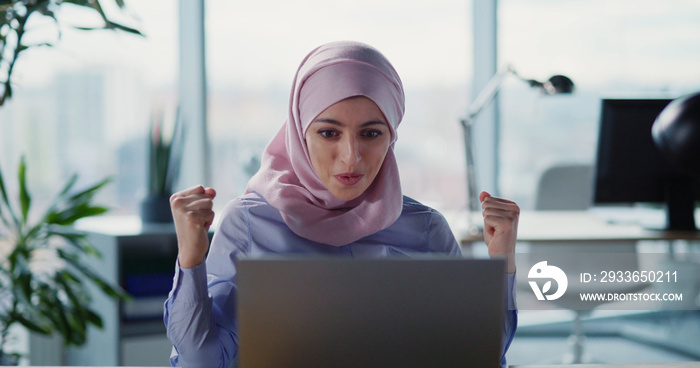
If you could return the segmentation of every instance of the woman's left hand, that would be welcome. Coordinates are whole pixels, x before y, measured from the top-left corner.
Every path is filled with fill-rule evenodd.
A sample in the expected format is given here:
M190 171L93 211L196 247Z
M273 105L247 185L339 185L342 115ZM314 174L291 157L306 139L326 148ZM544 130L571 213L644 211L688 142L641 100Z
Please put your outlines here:
M479 198L482 204L484 223L484 239L488 249L489 255L493 258L505 258L507 262L507 273L515 273L515 263L514 256L520 210L518 206L515 202L501 198L495 197L486 192L481 192Z

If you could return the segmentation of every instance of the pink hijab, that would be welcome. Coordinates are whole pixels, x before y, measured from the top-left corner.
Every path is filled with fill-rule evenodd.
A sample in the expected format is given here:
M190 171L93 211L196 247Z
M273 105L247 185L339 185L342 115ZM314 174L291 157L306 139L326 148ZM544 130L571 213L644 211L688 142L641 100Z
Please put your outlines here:
M393 151L394 143L397 139L396 130L404 114L404 90L398 74L386 58L376 49L358 42L335 42L320 46L307 55L298 69L292 85L288 118L263 153L261 170L249 181L246 192L257 192L270 204L280 211L285 222L294 233L309 240L335 246L343 246L388 227L396 221L402 210L402 196L397 163ZM328 191L318 177L312 165L305 141L306 130L315 117L336 102L355 96L364 96L375 102L386 118L391 132L391 143L383 164L372 185L359 197L350 201L341 200Z

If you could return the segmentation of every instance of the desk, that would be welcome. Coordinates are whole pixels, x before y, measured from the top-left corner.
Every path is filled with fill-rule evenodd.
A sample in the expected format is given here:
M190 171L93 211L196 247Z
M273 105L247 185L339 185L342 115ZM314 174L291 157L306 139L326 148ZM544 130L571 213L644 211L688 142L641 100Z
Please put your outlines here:
M509 368L568 368L572 367L581 368L700 368L700 362L679 362L677 363L650 363L628 364L592 364L568 365L523 365L509 366ZM34 367L37 368L61 368L59 367L50 367L47 366L43 367ZM133 368L146 368L144 367L130 367ZM113 368L111 367L100 367L103 368ZM99 367L91 367L94 368L101 368ZM80 368L79 366L74 368Z
M696 368L700 367L700 362L680 362L676 363L649 363L627 364L588 364L566 365L526 365L508 366L511 368L568 368L572 367L581 368Z
M700 240L700 231L672 231L650 230L636 223L630 222L611 223L605 219L606 215L593 211L523 211L520 215L518 233L518 241L529 242L564 242L617 241L631 240L635 241L648 240ZM460 243L464 246L468 246L472 243L483 241L483 236L457 232ZM461 228L456 223L456 229Z
M608 213L597 210L590 211L522 211L519 219L518 242L526 242L559 243L572 245L596 242L602 243L632 241L649 241L700 240L700 232L692 231L657 231L648 229L633 220L652 217L643 223L658 223L663 221L663 213L659 211L652 211L639 215L633 213L629 215L622 213ZM460 217L453 217L451 224L466 254L473 254L472 244L483 242L483 237L460 232L460 223L467 224L466 218L463 213ZM669 337L662 333L655 337L655 342L661 345L685 351L696 350L691 345L697 343L676 334L669 333ZM605 368L609 367L630 368L665 367L681 368L692 367L700 368L700 363L679 363L677 364L650 364L602 365L577 365L576 368ZM646 331L631 330L624 333L623 337L637 335ZM516 366L520 368L540 368L545 366ZM621 220L613 224L608 219ZM528 272L520 272L520 276L526 276ZM526 247L516 248L516 252L521 251ZM474 247L483 251L486 247ZM700 218L696 213L696 220ZM548 366L553 368L562 366Z
M592 364L568 365L512 365L508 368L569 368L573 367L580 368L696 368L700 367L700 362L679 362L677 363L649 363L627 364ZM33 367L36 368L60 368L62 367L50 366L52 367L46 366L42 367ZM112 367L90 367L93 368L114 368ZM130 367L133 368L146 368L144 367ZM158 367L148 367L151 368L160 368ZM73 367L76 368L81 368L81 367ZM17 368L23 368L22 366ZM167 367L159 367L163 368Z

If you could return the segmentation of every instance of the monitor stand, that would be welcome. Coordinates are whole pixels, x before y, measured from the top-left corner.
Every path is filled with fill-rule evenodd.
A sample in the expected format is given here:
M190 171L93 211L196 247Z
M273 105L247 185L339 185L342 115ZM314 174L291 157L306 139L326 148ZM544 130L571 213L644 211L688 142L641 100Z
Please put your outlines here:
M693 179L688 176L677 176L667 180L664 185L664 194L666 201L665 205L666 217L666 228L663 230L672 231L697 231L694 214L695 210L695 205L693 189Z

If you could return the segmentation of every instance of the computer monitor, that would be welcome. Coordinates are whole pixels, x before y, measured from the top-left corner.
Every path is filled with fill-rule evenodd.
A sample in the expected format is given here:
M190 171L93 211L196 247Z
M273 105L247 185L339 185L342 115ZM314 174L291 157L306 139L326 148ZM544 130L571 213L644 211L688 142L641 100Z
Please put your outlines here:
M671 100L667 99L602 99L594 188L594 204L665 203L666 219L665 230L696 230L694 215L695 203L700 201L700 181L686 173L664 157L653 141L651 133L653 123L658 115Z

